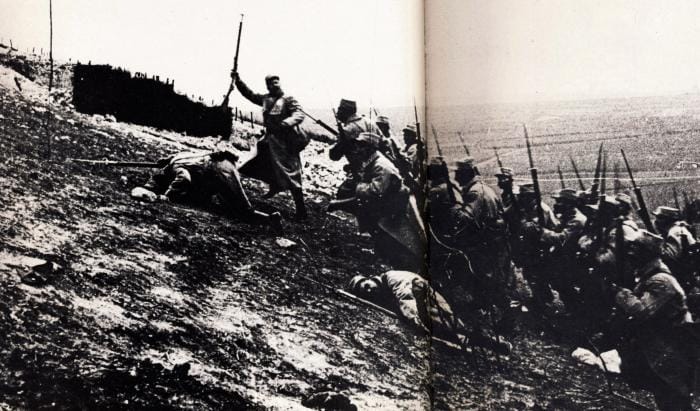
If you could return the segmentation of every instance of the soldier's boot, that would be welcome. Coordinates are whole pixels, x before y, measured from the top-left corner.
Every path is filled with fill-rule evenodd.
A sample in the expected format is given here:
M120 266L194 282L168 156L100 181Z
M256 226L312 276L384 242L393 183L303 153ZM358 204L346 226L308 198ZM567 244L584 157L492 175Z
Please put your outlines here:
M255 210L251 210L250 217L251 222L258 224L270 226L276 233L281 234L283 230L281 222L281 216L279 212L274 212L270 214Z
M296 209L296 213L294 219L296 221L305 221L308 217L307 211L305 206L304 201L303 193L301 189L292 190L292 194L295 204Z

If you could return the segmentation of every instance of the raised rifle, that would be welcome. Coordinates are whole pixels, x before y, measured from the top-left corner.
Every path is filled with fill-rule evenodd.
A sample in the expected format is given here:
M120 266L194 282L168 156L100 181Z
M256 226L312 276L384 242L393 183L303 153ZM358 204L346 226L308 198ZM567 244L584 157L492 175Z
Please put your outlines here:
M576 164L572 156L569 156L571 163L579 184L581 190L585 190L586 189Z
M675 186L673 186L672 189L674 200L675 206L682 214L683 209L681 208L677 191Z
M593 184L592 182L590 197L591 201L594 201L598 199L599 193L600 174L602 157L603 155L603 143L601 143L599 148L596 166L595 170Z
M655 234L658 234L655 229L653 225L645 202L640 188L637 186L631 169L625 154L624 149L621 149L622 156L632 184L634 193L638 203L639 207L638 212L640 216L646 227L646 229Z
M501 171L503 171L503 164L500 158L498 151L498 150L494 145L493 149L496 157L497 163L498 166Z
M233 70L232 72L237 75L238 64L238 60L239 56L241 35L242 31L243 19L244 15L241 13L241 19L239 25L237 39L236 50L234 59ZM228 90L222 102L221 107L227 107L229 103L229 98L231 93L235 87L235 81L236 79L232 77L230 85Z
M558 174L562 190L563 189L567 188L566 187L562 172L560 167L558 164L557 169Z
M126 161L104 160L76 159L68 159L74 163L96 165L111 167L143 168L161 168L165 166L157 162L144 162Z
M454 192L454 188L450 179L449 172L446 162L445 162L441 148L439 144L438 135L434 126L435 125L431 125L432 130L438 153L442 160L441 169L446 180L447 189L450 202L454 204L457 202L455 193Z
M605 225L603 221L605 205L606 195L605 197L606 185L607 153L603 152L602 155L602 171L600 177L600 192L598 200L598 207L596 224L597 226L597 236L598 246L601 247L604 245Z
M418 118L418 108L415 97L413 99L413 112L416 122L416 155L418 162L418 172L415 192L418 205L418 210L425 210L425 194L423 191L425 188L425 180L426 182L425 173L426 168L425 165L425 146L420 129L420 121Z
M527 129L525 124L523 124L523 128L526 141L526 145L530 167L530 171L533 183L535 196L536 200L536 205L538 221L540 227L544 227L545 222L544 215L544 211L542 207L542 199L541 192L539 184L538 175L538 171L534 164L531 146Z
M470 152L463 138L463 135L461 131L457 133L459 134L458 135L463 148L464 149L467 156L470 156Z
M691 208L691 203L688 195L685 189L682 193L684 201L684 207L683 214L687 222L692 225L694 222L693 215L693 211Z
M419 187L424 188L426 179L425 173L425 169L424 165L426 164L425 145L421 135L421 128L419 119L418 115L417 106L414 97L414 113L416 130L417 142L417 158L419 166L418 173L418 183ZM421 195L421 200L423 197Z

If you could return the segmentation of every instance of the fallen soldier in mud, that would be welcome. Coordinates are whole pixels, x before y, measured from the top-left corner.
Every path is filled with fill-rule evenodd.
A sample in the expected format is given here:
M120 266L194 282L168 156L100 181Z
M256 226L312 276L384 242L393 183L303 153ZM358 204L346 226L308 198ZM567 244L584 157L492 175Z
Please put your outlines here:
M433 289L425 279L415 273L404 271L389 271L381 275L370 277L359 275L352 278L349 284L350 291L357 296L371 302L385 307L396 313L406 321L427 334L443 339L456 342L462 345L479 346L501 354L509 354L513 346L509 342L501 341L478 330L468 331L461 320L453 314L452 309L443 296Z
M134 198L149 201L170 201L193 205L206 208L212 204L212 197L218 196L227 212L248 222L256 224L267 224L278 232L282 231L280 214L276 212L271 214L264 213L254 209L247 197L241 182L236 166L237 157L234 153L227 151L220 151L211 153L201 154L189 152L182 152L167 158L159 160L158 164L162 166L149 180L143 187L136 187L131 194Z

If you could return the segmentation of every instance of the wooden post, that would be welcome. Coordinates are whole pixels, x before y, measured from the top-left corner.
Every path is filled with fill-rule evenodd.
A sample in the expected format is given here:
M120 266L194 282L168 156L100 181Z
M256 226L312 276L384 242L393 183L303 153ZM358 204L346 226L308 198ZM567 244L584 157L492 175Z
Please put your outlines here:
M49 0L50 33L50 48L49 52L50 66L49 80L48 91L48 105L47 116L45 126L46 130L47 146L47 157L50 161L52 152L51 151L51 135L49 127L49 124L51 116L51 98L50 94L53 87L53 62L52 51L53 35L52 12L52 0Z
M251 110L250 117L250 122L251 128L254 128L253 116L253 112Z

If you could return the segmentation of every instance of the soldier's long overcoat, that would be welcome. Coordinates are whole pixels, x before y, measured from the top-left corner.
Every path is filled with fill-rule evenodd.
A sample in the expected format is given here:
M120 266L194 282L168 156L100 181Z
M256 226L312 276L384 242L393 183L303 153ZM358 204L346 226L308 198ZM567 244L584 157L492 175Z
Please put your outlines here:
M269 184L272 192L282 191L296 188L301 190L302 180L302 169L300 152L303 148L303 133L298 127L305 117L298 102L294 97L286 95L279 97L268 94L255 93L239 79L236 84L243 96L253 103L262 107L264 125L266 129L265 137L258 145L258 154L252 159L240 168L240 172L247 176L261 180Z

